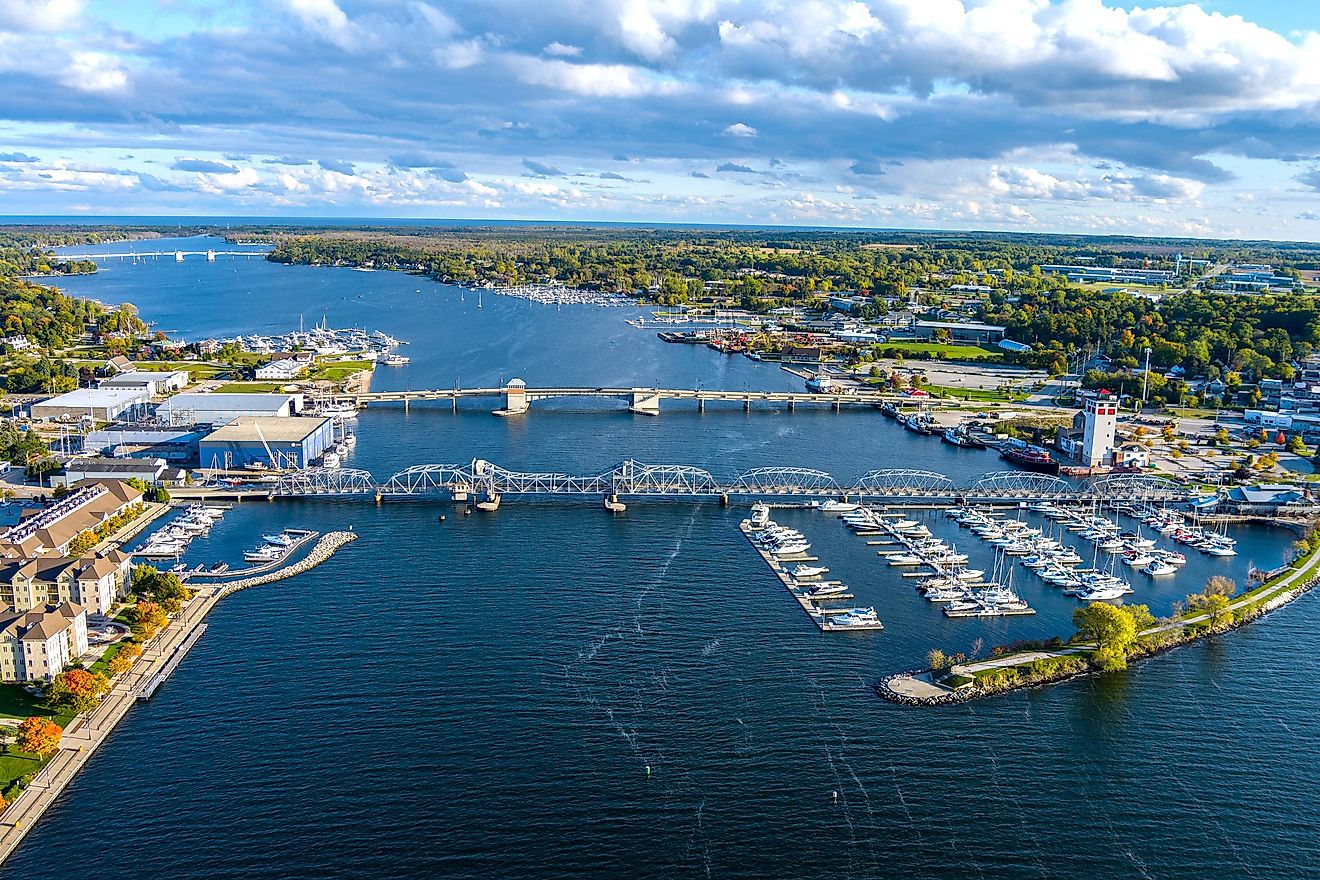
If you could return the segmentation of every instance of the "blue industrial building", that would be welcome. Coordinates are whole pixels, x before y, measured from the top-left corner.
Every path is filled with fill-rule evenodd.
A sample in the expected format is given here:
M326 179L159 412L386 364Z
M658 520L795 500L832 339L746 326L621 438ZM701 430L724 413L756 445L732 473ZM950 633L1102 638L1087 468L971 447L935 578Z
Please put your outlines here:
M307 467L335 445L333 420L328 417L240 417L210 433L200 441L200 464L202 468L224 470L240 469L253 465L283 469Z

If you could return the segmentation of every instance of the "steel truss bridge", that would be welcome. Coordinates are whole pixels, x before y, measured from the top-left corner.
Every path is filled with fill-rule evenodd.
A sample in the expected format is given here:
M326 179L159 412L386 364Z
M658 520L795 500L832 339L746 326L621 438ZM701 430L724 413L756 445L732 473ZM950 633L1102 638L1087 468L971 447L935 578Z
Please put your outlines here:
M1055 476L1022 471L989 472L962 486L941 473L912 469L873 470L851 483L841 483L825 471L787 467L762 467L723 479L702 468L680 465L654 465L628 460L608 470L586 475L511 471L479 458L465 464L413 465L378 484L367 470L310 468L283 475L272 491L275 497L367 497L382 500L420 500L521 497L529 498L723 500L733 498L804 499L842 498L879 503L949 505L964 503L1013 503L1024 501L1175 503L1189 500L1188 489L1168 479L1134 474L1107 475L1074 482Z

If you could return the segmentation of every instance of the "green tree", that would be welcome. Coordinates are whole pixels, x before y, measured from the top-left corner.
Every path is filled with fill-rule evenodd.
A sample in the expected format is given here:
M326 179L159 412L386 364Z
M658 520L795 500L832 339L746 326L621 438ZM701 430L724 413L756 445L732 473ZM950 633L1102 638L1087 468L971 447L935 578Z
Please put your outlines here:
M1096 642L1098 646L1094 658L1098 667L1105 671L1114 671L1126 668L1129 650L1135 642L1137 631L1133 615L1118 607L1101 602L1096 602L1074 612L1073 620L1079 634Z

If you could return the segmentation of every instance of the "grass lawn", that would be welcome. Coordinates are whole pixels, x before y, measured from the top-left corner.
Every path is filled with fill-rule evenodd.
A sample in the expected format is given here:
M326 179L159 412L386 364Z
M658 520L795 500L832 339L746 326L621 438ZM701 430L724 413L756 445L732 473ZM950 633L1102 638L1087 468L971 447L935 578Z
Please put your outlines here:
M958 398L972 401L1005 402L1025 401L1030 396L1024 393L1009 394L991 389L979 389L928 384L920 386L935 395Z
M283 383L238 381L224 384L215 389L215 393L267 393L278 392L283 388Z
M929 354L951 360L1002 360L1003 351L995 347L985 347L968 344L926 342L891 341L877 344L873 347L880 350L881 356L886 356L889 351L897 351L905 354Z
M375 365L370 361L346 361L344 362L327 362L317 364L312 371L310 377L311 381L342 381L360 372L373 370Z
M94 674L100 673L109 677L109 673L107 668L109 663L122 649L126 643L123 640L110 646L99 659L94 662L88 667L88 671Z
M52 717L54 713L40 705L40 699L33 696L20 685L15 683L0 684L0 716L23 719L32 716Z
M14 750L8 754L0 755L0 789L8 789L15 781L24 776L34 774L43 766L44 762L39 758ZM7 792L6 799L12 799Z

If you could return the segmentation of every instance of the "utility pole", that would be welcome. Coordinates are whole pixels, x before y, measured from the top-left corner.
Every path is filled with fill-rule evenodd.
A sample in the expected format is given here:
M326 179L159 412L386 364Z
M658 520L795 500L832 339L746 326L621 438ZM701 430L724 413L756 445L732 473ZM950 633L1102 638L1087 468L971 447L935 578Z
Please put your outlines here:
M1149 346L1145 348L1145 368L1143 380L1142 403L1144 408L1146 402L1150 368L1150 363L1151 349Z

